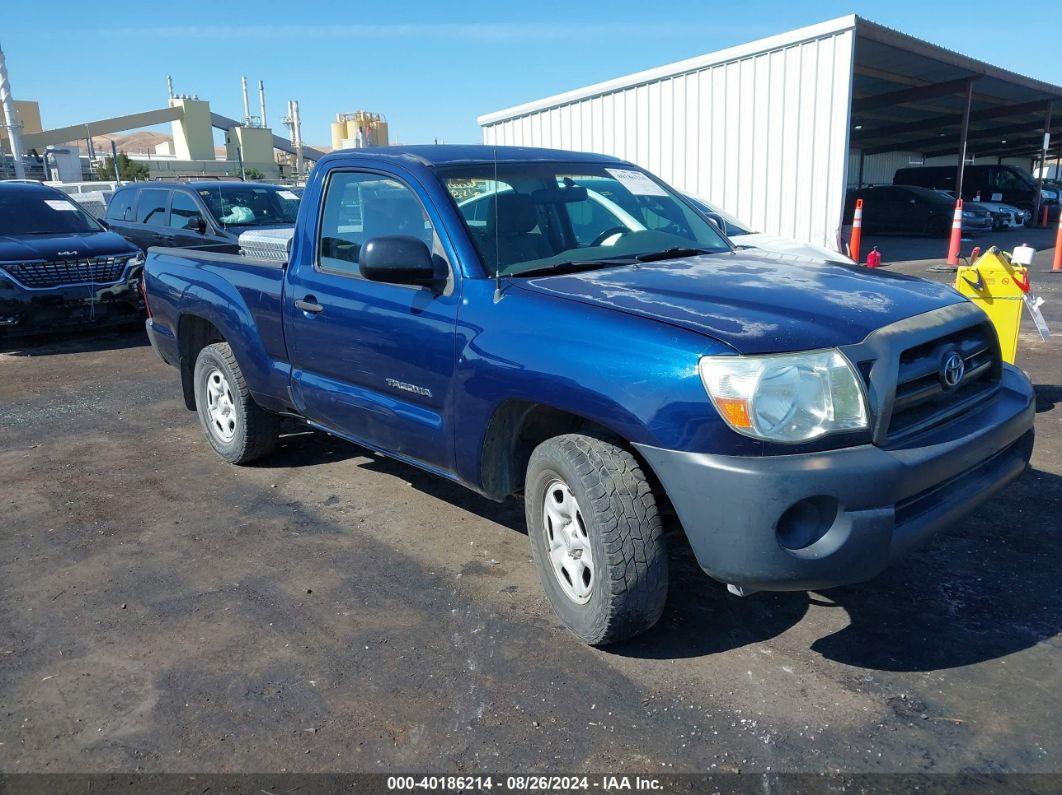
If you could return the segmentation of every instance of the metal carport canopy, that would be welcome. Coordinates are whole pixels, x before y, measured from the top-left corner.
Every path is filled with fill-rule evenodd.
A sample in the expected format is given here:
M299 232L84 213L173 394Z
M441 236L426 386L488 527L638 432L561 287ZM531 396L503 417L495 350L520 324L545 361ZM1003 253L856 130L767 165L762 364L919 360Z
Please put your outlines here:
M1035 156L1042 144L1048 101L1062 97L1060 87L1009 71L851 15L567 92L478 117L485 143L550 147L612 154L639 164L680 189L715 202L759 230L832 246L839 245L845 189L849 182L850 154L913 153L957 158L968 94L970 98L968 156ZM1053 129L1062 131L1062 103L1056 103Z
M928 158L959 154L963 119L967 102L967 89L971 88L967 157L1032 157L1041 154L1049 103L1062 99L1062 87L1012 72L856 17L851 146L869 155L894 151L918 152ZM1057 103L1048 128L1055 133L1062 132L1062 103Z

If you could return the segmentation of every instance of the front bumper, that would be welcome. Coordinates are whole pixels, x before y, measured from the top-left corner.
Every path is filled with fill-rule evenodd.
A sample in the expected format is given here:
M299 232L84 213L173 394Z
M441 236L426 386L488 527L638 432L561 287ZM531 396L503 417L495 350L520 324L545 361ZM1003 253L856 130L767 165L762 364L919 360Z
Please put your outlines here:
M1021 474L1028 465L1033 443L1034 395L1028 379L1017 369L1005 364L1000 390L989 401L925 435L918 445L891 449L868 445L823 452L753 458L676 451L636 445L667 491L702 569L718 580L752 590L795 590L818 589L868 580L905 552L982 504ZM794 524L811 516L822 537L807 546L789 549ZM798 503L812 510L790 511Z
M0 333L9 335L46 333L60 329L125 323L138 320L144 313L143 301L139 289L139 269L119 281L105 285L73 285L42 289L26 289L0 270Z

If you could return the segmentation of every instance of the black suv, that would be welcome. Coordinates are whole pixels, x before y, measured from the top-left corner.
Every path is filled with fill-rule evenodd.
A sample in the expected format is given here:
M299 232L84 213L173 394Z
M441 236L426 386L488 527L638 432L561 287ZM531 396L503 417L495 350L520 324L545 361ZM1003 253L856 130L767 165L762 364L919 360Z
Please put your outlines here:
M0 183L0 338L9 334L50 332L60 327L138 321L143 307L139 286L144 257L130 242L109 231L65 193L38 183Z
M862 227L866 232L938 236L947 236L951 230L954 208L954 200L936 191L916 186L894 186L849 189L846 200L844 219L849 225L852 221L856 200L861 197L864 201ZM974 207L965 207L962 214L962 229L969 231L992 231L993 219L988 211Z
M116 191L108 206L106 218L111 228L145 251L150 246L193 246L221 243L235 243L240 233L253 228L280 228L294 226L301 197L287 187L269 184L240 182L202 181L183 183L146 182L127 185Z
M1027 210L1033 210L1036 205L1037 182L1027 170L1011 165L969 165L964 168L963 187L963 199L969 201L978 196L984 201L1001 202ZM924 166L903 168L896 172L893 181L893 185L911 185L954 192L956 179L956 166ZM1058 198L1049 189L1042 199L1042 204L1057 205ZM1052 216L1057 218L1057 207L1052 210Z

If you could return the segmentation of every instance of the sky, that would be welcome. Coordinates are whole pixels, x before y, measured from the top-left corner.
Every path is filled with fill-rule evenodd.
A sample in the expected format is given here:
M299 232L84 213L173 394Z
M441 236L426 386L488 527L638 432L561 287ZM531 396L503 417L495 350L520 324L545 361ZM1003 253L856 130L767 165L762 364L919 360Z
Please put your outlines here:
M327 145L334 114L362 109L380 113L388 119L393 143L480 142L477 115L851 13L1029 76L1062 85L1057 31L1034 25L1031 14L1059 10L1059 0L1034 0L1001 14L999 3L970 0L861 2L770 0L608 0L510 2L491 0L329 3L313 0L143 3L49 0L45 19L38 3L6 2L0 34L15 98L39 100L45 129L165 106L167 74L173 76L176 91L210 100L212 110L236 118L242 116L240 77L246 74L252 87L252 113L257 113L256 81L265 80L269 120L275 131L283 133L279 120L289 98L299 99L305 142Z

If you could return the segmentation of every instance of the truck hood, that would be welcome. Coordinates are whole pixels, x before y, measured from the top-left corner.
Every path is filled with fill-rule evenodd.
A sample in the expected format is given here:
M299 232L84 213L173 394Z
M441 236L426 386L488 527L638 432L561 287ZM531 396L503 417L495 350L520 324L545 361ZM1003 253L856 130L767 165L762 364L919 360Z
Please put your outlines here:
M60 252L77 252L76 254L64 253L61 258L90 258L108 256L132 255L140 250L114 232L103 231L84 234L0 236L0 261L53 260L60 258Z
M738 248L747 247L795 258L800 258L806 261L827 261L854 264L852 260L846 256L823 246L819 246L772 234L751 232L746 234L732 237L731 242Z
M965 300L952 288L909 276L841 264L818 263L789 263L745 250L571 274L515 279L513 283L532 291L656 320L708 335L745 354L808 350L856 343L881 326Z

